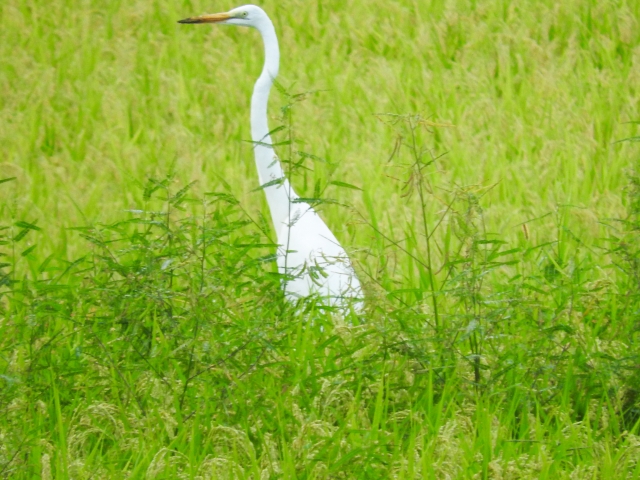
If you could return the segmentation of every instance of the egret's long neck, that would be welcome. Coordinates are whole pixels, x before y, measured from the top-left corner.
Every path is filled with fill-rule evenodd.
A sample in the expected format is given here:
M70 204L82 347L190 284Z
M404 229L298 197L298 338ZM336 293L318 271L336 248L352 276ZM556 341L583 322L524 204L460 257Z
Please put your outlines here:
M283 183L270 186L264 189L274 225L278 233L281 224L289 218L290 201L297 198L285 176L272 145L272 140L269 134L267 111L270 90L279 71L279 48L274 26L270 20L266 19L258 28L263 38L265 50L265 60L262 72L255 84L251 102L251 131L254 148L255 158L259 176L260 186L281 178Z

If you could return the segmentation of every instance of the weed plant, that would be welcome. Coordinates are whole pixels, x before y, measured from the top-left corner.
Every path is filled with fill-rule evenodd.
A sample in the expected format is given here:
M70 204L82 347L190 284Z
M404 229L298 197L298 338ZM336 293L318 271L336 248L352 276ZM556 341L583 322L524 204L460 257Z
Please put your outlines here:
M639 435L638 318L640 286L638 282L638 177L632 176L628 191L630 215L611 223L612 232L604 244L612 272L604 278L576 236L558 223L559 241L515 249L484 229L482 199L491 192L478 187L456 187L435 195L427 175L438 162L420 142L428 122L416 115L385 117L399 134L392 160L405 168L405 196L416 196L421 214L393 238L379 231L375 212L363 216L374 240L368 252L378 260L366 274L368 310L364 317L343 318L309 300L293 306L284 301L273 265L273 246L263 222L255 221L228 191L192 198L189 185L176 190L172 176L142 184L144 205L120 222L74 229L87 241L87 254L71 262L34 259L34 247L22 248L29 235L43 234L37 225L17 220L4 228L2 355L2 473L17 478L40 474L49 478L130 477L169 478L384 478L536 478L590 476L638 478ZM428 221L427 203L441 202L442 214L436 223Z

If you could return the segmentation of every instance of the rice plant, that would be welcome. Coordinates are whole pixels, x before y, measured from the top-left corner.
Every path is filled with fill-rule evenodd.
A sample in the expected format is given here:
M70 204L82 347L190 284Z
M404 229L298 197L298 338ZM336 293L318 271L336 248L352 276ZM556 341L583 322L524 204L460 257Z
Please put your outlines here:
M258 43L242 38L252 32L199 29L177 34L176 20L212 7L199 2L10 2L0 5L0 137L3 155L0 176L0 476L10 478L460 478L513 479L640 478L640 313L640 199L637 85L640 6L623 0L553 3L444 1L305 4L296 0L261 4L274 18L287 59L271 109L282 146L278 152L296 188L313 203L352 258L366 294L365 314L344 316L311 298L287 303L275 263L275 242L252 163L246 112L253 75L262 61Z

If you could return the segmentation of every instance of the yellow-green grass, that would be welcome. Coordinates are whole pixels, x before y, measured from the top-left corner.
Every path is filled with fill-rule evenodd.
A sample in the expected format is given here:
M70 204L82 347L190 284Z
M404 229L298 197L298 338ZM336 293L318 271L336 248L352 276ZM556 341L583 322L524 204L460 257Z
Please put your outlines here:
M511 239L521 231L516 225L569 204L579 208L572 213L584 234L595 238L600 232L595 219L620 214L624 173L637 155L633 145L612 143L633 134L635 126L624 123L640 118L639 7L635 2L367 2L323 2L322 6L287 1L262 4L275 21L282 49L281 84L295 92L320 90L296 108L294 122L301 149L339 164L333 176L368 190L379 215L400 221L413 216L413 207L399 196L398 171L386 163L394 144L394 133L375 119L377 113L418 113L448 127L435 127L435 136L424 139L436 154L446 153L431 180L437 185L496 185L487 199L489 228ZM192 13L227 9L232 4L137 2L6 2L2 4L0 141L2 145L2 175L19 177L11 192L18 209L40 224L58 228L120 217L123 210L137 205L130 183L173 168L181 181L197 180L200 191L219 190L221 176L251 210L264 207L251 156L248 115L251 87L262 65L262 46L255 30L178 25L175 20ZM343 234L344 211L330 209L324 217L346 243L356 246L366 242L367 232L357 233L355 241ZM359 192L330 190L326 193L363 209ZM534 238L548 239L549 221L530 225ZM275 93L271 102L274 128L278 125L278 110L287 100ZM326 169L320 163L306 184L308 191L315 178L325 179ZM59 247L57 233L49 241ZM304 192L304 181L293 181Z
M229 2L5 1L0 6L0 178L17 177L0 185L5 264L0 345L0 476L58 478L640 478L638 344L640 191L626 188L640 157L638 143L617 141L640 135L640 1L506 1L266 1L260 4L275 22L282 54L279 83L271 98L271 128L286 124L277 139L296 139L278 151L282 159L300 160L299 151L313 154L292 178L303 197L323 196L354 207L320 204L322 216L351 254L369 295L366 321L332 319L317 312L301 316L283 303L272 263L253 259L269 251L269 232L247 233L235 219L269 214L257 181L249 137L249 104L252 85L262 66L262 45L255 30L178 24L179 18L237 7ZM182 197L178 190L195 180L190 199L224 191L241 201L205 205ZM312 92L283 119L281 108L292 101L286 93ZM138 209L173 212L170 216L143 214L144 224L126 224ZM380 114L419 114L416 149L407 123L418 119ZM173 173L151 201L147 178L162 179ZM425 147L424 160L438 159L417 173L414 154Z

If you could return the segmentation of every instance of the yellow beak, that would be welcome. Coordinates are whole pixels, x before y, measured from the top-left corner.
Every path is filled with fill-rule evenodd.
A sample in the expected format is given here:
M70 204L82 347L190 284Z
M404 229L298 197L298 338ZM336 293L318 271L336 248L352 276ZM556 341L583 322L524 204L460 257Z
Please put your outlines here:
M233 16L228 13L217 13L213 14L206 14L199 16L186 18L177 22L179 23L189 24L210 23L217 23L233 18Z

